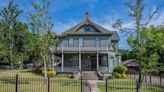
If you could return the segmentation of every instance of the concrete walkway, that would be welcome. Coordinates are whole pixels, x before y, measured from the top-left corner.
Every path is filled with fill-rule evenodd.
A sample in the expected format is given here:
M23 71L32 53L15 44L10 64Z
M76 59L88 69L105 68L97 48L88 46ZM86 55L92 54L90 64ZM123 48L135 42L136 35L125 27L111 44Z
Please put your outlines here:
M87 80L85 81L84 92L101 92L97 84L98 80Z

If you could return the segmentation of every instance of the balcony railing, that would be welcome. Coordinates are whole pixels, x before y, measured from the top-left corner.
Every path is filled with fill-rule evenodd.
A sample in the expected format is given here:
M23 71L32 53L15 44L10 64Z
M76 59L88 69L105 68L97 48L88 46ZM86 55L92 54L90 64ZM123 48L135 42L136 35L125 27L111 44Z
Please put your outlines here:
M72 51L76 51L74 52L83 51L107 51L108 49L108 47L66 47L58 46L56 49L56 51L61 51L59 52L65 51L69 51L67 52Z

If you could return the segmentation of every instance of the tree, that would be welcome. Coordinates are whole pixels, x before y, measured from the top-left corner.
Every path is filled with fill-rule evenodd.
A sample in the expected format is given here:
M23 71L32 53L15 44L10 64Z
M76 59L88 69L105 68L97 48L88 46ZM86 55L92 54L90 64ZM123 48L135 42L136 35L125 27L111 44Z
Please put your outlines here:
M146 56L148 53L148 51L145 45L144 46L145 40L146 39L142 36L144 36L143 34L145 33L141 32L147 30L147 27L150 22L150 21L153 17L158 11L162 6L163 4L158 7L153 11L150 14L146 22L144 23L142 19L143 15L143 13L145 6L145 0L131 0L127 2L125 4L130 10L131 11L130 16L132 16L134 19L135 23L135 27L132 29L130 29L130 30L134 30L133 31L129 31L129 30L129 28L122 28L121 24L124 22L120 22L120 20L115 23L114 23L113 27L118 28L121 30L122 30L126 32L130 33L131 36L128 39L129 44L132 48L133 49L136 51L136 58L139 62L140 63L140 67L139 78L137 87L138 91L137 89L138 92L140 91L140 89L144 76L141 76L141 71L143 70L147 70L142 68L147 68L150 66L146 67L142 67L141 64L143 63L147 63L145 62L150 63L146 65L150 65L153 66L157 64L155 63L147 62L150 61L150 60L147 60L147 56ZM155 58L157 54L155 53L149 53L149 58L150 56L151 61L157 61L157 58Z
M1 58L3 58L5 62L10 62L10 63L13 68L13 63L17 64L22 62L25 58L24 59L25 55L23 50L22 52L22 49L24 45L22 42L23 42L23 37L25 30L27 33L28 29L28 28L26 24L21 22L20 20L19 22L19 18L23 11L19 9L17 5L13 3L13 1L11 0L8 5L7 7L3 8L4 9L0 11L0 15L1 17L0 21L1 31L1 39L0 39L3 43L1 50L2 48L3 50L1 54Z
M158 67L159 69L158 74L163 76L164 74L164 40L163 42L157 52L158 52L159 58L158 63L159 61ZM162 36L163 34L163 40L164 38L164 25L161 25L158 27L157 28L159 31Z
M52 60L51 70L54 70L54 55L57 43L56 34L54 32L48 31L45 37L48 42L46 43L48 43L49 51L49 55L51 59L50 62Z
M29 25L31 30L34 35L35 45L34 43L34 48L37 48L34 50L35 56L36 54L39 58L40 57L44 64L44 76L46 80L47 78L47 64L50 60L49 54L50 52L49 44L50 38L48 36L46 37L47 34L48 35L49 32L52 32L52 29L53 25L49 16L49 9L50 1L48 0L42 0L40 4L33 2L33 4L32 4L35 11L34 13L29 14Z
M158 61L160 60L160 54L158 52L162 50L163 48L164 50L163 46L164 44L163 39L164 41L164 35L163 33L159 31L159 29L152 26L151 27L146 29L141 32L142 38L142 44L143 52L142 57L143 55L143 61L141 62L143 69L142 67L142 72L145 74L150 74L156 72L160 71L159 70L159 69L156 68L159 63ZM136 45L136 39L134 39L130 37L129 36L128 42L130 45L131 46Z
M119 49L119 53L123 54L122 55L122 59L123 61L126 60L131 59L135 59L136 57L136 56L135 52L136 54L135 50L129 50Z

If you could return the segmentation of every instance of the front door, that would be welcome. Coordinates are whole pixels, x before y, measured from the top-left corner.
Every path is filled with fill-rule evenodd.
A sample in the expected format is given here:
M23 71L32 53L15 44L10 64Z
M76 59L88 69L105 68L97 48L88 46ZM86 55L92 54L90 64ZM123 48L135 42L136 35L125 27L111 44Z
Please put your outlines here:
M91 71L96 71L97 69L97 60L96 56L91 56Z
M83 55L82 56L82 63L81 61L82 65L82 71L90 71L91 69L91 57L89 55L85 54Z

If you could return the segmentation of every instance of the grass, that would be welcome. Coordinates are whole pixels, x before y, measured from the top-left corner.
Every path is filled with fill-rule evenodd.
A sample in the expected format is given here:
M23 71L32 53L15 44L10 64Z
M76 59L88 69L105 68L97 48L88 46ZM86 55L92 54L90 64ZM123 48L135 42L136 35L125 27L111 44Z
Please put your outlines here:
M108 80L108 92L136 92L136 81L132 79L110 79L112 80ZM143 84L142 89L141 87L141 92L164 92L164 88L159 87L150 85L148 84ZM106 92L106 87L104 86L106 86L104 82L99 82L98 85L101 91L102 92Z
M17 72L19 76L19 77L23 77L28 78L26 77L31 78L44 78L44 76L40 74L38 74L31 72L31 70L24 69L22 70L0 70L0 77L5 77L12 76L12 77L16 76ZM54 78L58 78L58 77L62 78L66 78L66 79L69 77L61 76L57 76Z
M33 73L29 70L0 70L0 77L5 77L12 76L16 76L17 72L18 73L20 77L28 77L26 76L34 78L35 77L44 77Z
M19 82L18 87L19 85L18 90L20 92L47 92L48 90L48 85L49 84L45 83L44 77L40 75L37 75L31 72L28 71L30 70L23 70L19 71ZM61 77L57 77L51 78L50 83L50 91L53 92L80 92L80 81L79 81L72 79L71 79L67 77L59 76ZM8 70L6 71L0 71L0 92L15 92L15 77L16 79L15 75L17 74L17 71L15 70L12 71Z

